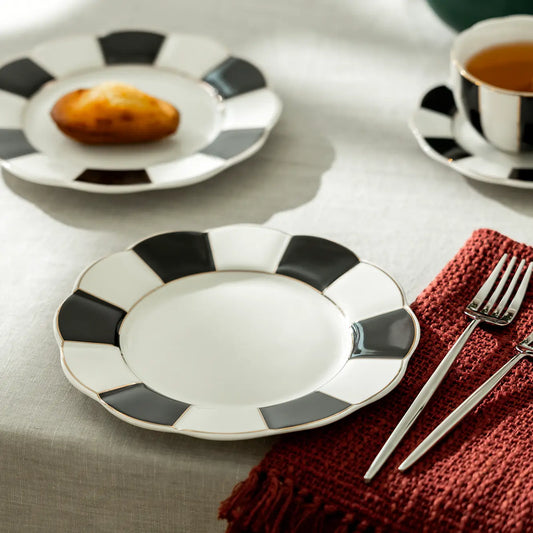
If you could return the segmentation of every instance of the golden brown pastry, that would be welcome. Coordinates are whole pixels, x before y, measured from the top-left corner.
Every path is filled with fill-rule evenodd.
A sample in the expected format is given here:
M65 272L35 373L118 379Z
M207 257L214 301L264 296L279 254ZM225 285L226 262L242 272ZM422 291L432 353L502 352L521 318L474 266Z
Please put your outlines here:
M149 95L132 86L117 82L106 82L89 89L80 89L70 92L59 99L51 110L52 118L63 133L79 142L89 144L110 144L147 142L161 139L175 132L178 126L180 118L179 112L169 103Z

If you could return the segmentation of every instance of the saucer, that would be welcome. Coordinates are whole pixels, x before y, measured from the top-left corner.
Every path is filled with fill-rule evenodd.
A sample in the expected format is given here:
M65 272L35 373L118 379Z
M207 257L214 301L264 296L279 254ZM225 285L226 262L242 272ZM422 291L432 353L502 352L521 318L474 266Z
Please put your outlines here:
M533 189L533 153L513 154L500 151L485 140L457 110L451 89L443 84L428 91L424 96L409 125L423 151L433 159L452 168L461 174L470 178L485 182L523 189Z
M256 225L237 225L212 229L206 232L179 231L153 236L93 264L83 273L57 313L55 327L63 371L73 385L122 420L144 428L216 440L248 439L321 426L335 421L389 393L400 381L419 339L419 325L398 284L380 268L361 260L346 247L319 237L290 234Z
M223 46L207 37L185 34L167 34L145 31L117 31L104 36L80 35L44 42L26 54L0 67L0 157L5 168L20 178L37 183L100 193L127 193L155 189L180 187L202 181L249 157L260 149L281 112L281 101L269 87L261 71L248 61L231 55ZM73 90L92 87L104 81L117 81L130 84L149 94L170 102L180 111L180 124L176 133L156 142L125 145L84 145L65 136L51 119L50 110L60 97Z

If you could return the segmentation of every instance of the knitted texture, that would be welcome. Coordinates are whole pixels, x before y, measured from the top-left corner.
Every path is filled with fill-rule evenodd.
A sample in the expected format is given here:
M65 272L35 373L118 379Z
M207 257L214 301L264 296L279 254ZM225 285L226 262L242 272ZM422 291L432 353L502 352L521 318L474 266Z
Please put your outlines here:
M400 384L384 398L329 426L283 436L249 476L220 507L220 517L229 521L228 533L336 533L398 531L465 531L520 532L533 531L533 362L527 359L518 364L474 411L410 470L403 474L395 468L434 427L515 353L514 346L533 330L533 290L529 290L517 317L511 325L501 328L482 325L476 330L431 401L383 469L369 485L363 482L364 473L425 382L468 323L463 310L504 252L533 262L533 249L491 230L476 230L454 258L416 300L412 306L421 325L421 341Z

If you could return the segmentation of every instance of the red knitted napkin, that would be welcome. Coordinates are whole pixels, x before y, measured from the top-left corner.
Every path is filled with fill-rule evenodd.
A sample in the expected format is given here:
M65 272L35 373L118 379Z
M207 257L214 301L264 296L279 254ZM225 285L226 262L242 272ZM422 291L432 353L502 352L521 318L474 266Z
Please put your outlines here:
M363 481L363 475L377 453L416 395L468 322L463 310L503 253L507 252L533 262L533 248L516 242L492 230L482 229L475 232L454 258L416 300L412 306L420 322L422 334L420 344L410 363L406 375L397 388L384 398L329 426L284 436L221 506L220 517L229 520L228 533L283 533L401 531L462 531L525 532L533 529L533 362L524 359L504 380L454 431L404 475L395 468L433 428L477 387L513 355L515 344L533 330L533 290L528 291L521 310L512 325L502 328L478 327L436 394L384 468L368 486Z

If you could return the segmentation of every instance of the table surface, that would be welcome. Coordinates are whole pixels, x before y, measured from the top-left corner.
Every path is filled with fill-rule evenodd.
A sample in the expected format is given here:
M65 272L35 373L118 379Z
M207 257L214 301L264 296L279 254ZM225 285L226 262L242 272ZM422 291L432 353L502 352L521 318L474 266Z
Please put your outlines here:
M110 197L38 186L5 174L0 182L1 313L0 330L0 521L3 531L100 531L213 533L225 529L216 519L217 505L271 447L272 439L231 442L212 442L140 429L121 422L69 385L62 373L52 327L54 312L86 265L155 232L204 228L242 222L265 224L293 233L316 234L340 242L390 272L402 284L411 301L438 272L475 228L491 227L517 239L532 242L533 193L482 184L463 178L422 155L406 124L424 89L447 79L447 54L453 34L431 12L422 0L326 1L173 0L131 0L127 3L96 0L46 2L22 0L5 4L0 25L1 60L16 56L44 39L73 32L105 32L118 28L145 28L209 34L261 67L284 102L283 116L263 149L251 159L202 184L183 189Z

